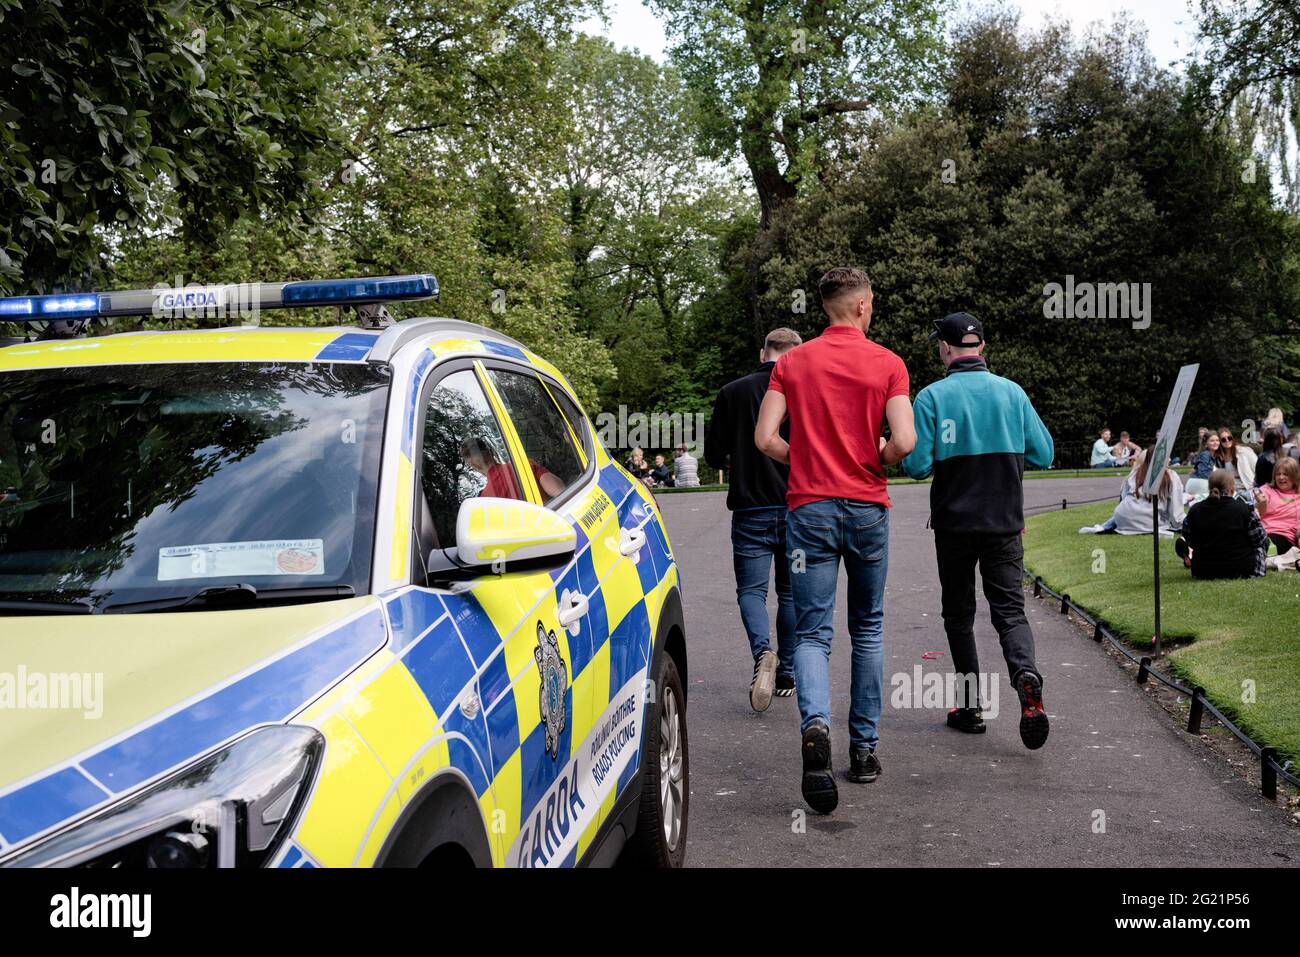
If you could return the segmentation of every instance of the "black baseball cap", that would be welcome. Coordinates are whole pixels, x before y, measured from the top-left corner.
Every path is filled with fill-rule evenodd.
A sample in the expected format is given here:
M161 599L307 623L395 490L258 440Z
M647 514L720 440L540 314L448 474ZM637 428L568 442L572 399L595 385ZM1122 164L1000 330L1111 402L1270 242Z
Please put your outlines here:
M941 340L953 346L977 345L985 341L981 322L967 312L956 312L934 321L934 330L929 337L930 341ZM963 342L964 338L973 334L978 336L978 342L972 343Z

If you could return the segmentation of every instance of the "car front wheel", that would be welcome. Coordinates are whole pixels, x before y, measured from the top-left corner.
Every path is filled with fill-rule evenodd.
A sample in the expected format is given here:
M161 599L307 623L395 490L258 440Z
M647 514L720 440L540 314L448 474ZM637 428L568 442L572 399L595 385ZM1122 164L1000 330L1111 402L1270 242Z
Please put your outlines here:
M675 868L682 866L685 854L689 805L689 757L684 695L678 670L671 656L663 652L655 669L654 696L647 713L641 797L637 828L624 853L625 862L641 866Z

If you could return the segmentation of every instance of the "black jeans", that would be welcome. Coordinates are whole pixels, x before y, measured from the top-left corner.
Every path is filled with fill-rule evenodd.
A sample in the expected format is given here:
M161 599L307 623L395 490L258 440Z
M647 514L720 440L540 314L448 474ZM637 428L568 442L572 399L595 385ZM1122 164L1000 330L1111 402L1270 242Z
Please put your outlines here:
M1269 538L1276 547L1278 555L1283 555L1293 547L1295 547L1295 543L1291 541L1284 535L1277 533L1269 533Z
M976 608L975 571L978 565L993 625L998 634L1011 680L1023 669L1039 675L1035 665L1033 635L1025 614L1022 586L1023 572L1023 544L1019 533L962 533L935 529L936 554L942 593L942 614L955 672L959 675L979 675L979 665L974 633L974 620Z

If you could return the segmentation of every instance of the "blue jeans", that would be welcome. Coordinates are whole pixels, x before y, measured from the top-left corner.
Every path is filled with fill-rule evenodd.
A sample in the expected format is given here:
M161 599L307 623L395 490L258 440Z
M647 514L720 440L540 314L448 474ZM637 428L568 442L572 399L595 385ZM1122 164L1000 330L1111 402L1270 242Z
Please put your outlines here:
M844 562L848 578L848 628L852 647L849 737L852 748L875 748L878 741L877 729L882 703L883 675L883 597L887 571L889 526L888 509L877 504L832 498L803 505L789 514L787 536L796 619L795 671L802 732L816 719L830 724L829 660L834 629L833 619L840 560Z
M767 602L769 576L775 565L775 583L778 606L776 625L779 675L792 675L795 638L794 624L795 618L786 558L786 508L777 508L733 511L731 531L738 606L754 658L770 648Z

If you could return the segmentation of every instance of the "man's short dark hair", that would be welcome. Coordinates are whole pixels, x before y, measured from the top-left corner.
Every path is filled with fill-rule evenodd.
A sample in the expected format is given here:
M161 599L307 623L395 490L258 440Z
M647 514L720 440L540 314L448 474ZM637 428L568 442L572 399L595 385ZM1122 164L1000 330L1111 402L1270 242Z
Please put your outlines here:
M856 267L845 267L830 268L819 280L819 294L823 304L831 302L847 294L863 289L871 290L871 282L866 272Z

